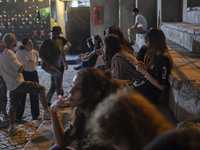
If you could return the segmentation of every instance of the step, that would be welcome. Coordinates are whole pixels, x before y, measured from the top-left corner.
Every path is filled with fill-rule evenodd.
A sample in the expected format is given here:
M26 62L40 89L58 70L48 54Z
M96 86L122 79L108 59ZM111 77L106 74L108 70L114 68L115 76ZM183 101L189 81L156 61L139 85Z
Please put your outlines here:
M200 7L188 7L186 11L186 21L190 23L200 23Z
M48 150L53 144L54 146L55 140L53 134L53 128L51 120L47 121L43 121L42 123L36 132L27 143L24 148L24 150ZM72 117L73 117L70 112L71 108L66 108L65 110L59 111L59 115L61 119L61 121L64 127L65 128L68 122L71 121Z
M168 81L171 83L171 84L169 96L169 103L170 107L173 112L174 115L178 121L191 120L200 118L200 86L200 55L192 53L183 47L169 40L167 40L167 44L174 63L174 71L172 71L172 79ZM137 35L141 38L138 39L143 41L141 42L140 40L140 43L144 42L144 37L141 33ZM171 81L174 79L174 82Z
M200 54L200 24L189 23L181 22L163 22L161 26L161 28L165 34L166 38L167 38L177 44L187 49L193 53Z
M171 75L173 76L172 80L170 80L171 87L170 92L170 106L177 120L180 121L191 120L200 118L200 65L200 55L194 54L193 54L184 48L170 41L168 41L168 46L172 57L174 62L174 70Z

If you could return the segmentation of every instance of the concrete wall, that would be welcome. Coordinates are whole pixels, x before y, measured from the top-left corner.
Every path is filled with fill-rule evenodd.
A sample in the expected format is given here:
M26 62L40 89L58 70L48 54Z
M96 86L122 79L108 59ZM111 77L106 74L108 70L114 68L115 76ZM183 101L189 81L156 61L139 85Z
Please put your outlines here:
M162 0L162 22L181 22L182 20L182 2L183 4L182 0Z
M157 25L157 0L136 0L137 6L136 6L139 10L142 15L146 18L148 24L148 28L151 27L156 27Z
M191 7L200 6L200 0L188 0L188 7Z
M97 34L103 37L104 30L108 28L109 26L114 25L119 25L119 0L90 0L90 18L91 32L91 36ZM102 24L100 25L94 25L94 18L93 20L94 14L93 15L94 10L94 6L102 6L102 15L103 13L102 20Z
M119 0L119 25L123 32L126 38L127 37L128 37L127 29L131 27L134 23L134 18L131 12L132 9L136 7L135 2L135 0Z

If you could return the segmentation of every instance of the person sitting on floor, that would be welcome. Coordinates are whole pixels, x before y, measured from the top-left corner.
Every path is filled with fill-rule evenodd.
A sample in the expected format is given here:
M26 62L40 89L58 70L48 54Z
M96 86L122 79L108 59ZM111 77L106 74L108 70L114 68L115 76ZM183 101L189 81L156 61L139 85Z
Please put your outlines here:
M74 68L75 70L79 70L87 67L94 67L96 63L96 61L98 57L97 52L96 54L97 49L101 48L100 47L100 44L102 41L101 37L98 35L96 35L92 37L93 45L94 43L94 48L92 52L89 52L91 53L87 55L87 58L82 61L80 66Z
M128 90L123 89L118 91L117 93L112 94L99 104L93 113L89 122L88 123L89 128L91 128L92 132L92 139L101 143L110 145L111 144L115 149L120 150L140 150L159 134L160 134L166 131L174 128L175 127L164 119L164 118L150 102L144 97L140 94L135 92L131 92Z
M81 58L83 60L87 59L87 57L90 53L91 52L93 51L94 45L92 41L92 38L87 38L86 42L87 40L88 51L86 53L82 53L78 55L80 59Z
M86 122L90 117L98 103L99 103L107 96L111 93L115 92L121 85L116 81L108 74L105 74L101 71L95 68L84 68L74 77L73 81L73 85L69 93L69 98L70 106L75 109L75 117L72 123L68 128L64 130L63 126L60 120L58 115L58 111L64 107L69 106L69 104L64 101L58 101L52 104L51 109L52 120L53 128L54 135L56 143L50 150L54 150L63 149L70 145L75 140L78 142L77 149L106 150L107 148L102 145L93 145L89 139L90 135L90 131L86 131Z

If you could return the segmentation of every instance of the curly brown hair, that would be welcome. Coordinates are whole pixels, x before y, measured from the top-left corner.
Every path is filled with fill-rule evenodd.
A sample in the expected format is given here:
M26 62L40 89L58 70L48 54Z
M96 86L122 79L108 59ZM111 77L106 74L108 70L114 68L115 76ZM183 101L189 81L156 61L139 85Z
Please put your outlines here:
M121 140L126 140L130 145L132 149L140 149L154 138L158 134L173 128L173 125L166 121L162 115L156 110L156 108L141 95L137 93L128 92L126 90L122 91L118 91L118 93L112 95L107 98L101 103L98 106L95 110L94 114L91 119L89 123L92 128L93 135L95 140L109 144L111 143L115 145L119 144Z

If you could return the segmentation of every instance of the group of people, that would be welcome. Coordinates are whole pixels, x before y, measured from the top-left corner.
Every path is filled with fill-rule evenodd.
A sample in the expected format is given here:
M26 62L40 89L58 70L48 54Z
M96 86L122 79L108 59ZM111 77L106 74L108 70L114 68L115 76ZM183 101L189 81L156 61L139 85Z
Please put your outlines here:
M200 135L195 129L177 129L162 116L157 110L155 105L158 101L162 91L166 90L169 85L168 81L169 75L173 67L173 62L168 50L164 33L160 28L153 28L145 33L145 45L135 57L134 50L118 26L111 26L103 32L105 33L103 40L99 35L92 36L92 39L87 39L88 47L91 49L85 54L81 54L82 61L81 65L74 69L80 70L74 77L72 86L68 93L68 99L57 101L51 104L51 99L56 90L58 95L64 96L64 91L62 87L62 83L64 68L69 69L65 57L65 44L69 49L70 43L65 39L60 37L61 27L53 27L51 37L43 42L38 52L33 49L33 45L30 38L22 41L23 47L16 55L13 50L16 45L16 37L9 33L3 36L3 42L0 46L5 47L2 53L0 68L3 82L0 83L2 85L6 83L6 87L10 92L10 104L9 117L10 121L9 132L10 136L20 132L15 125L15 118L20 119L23 114L25 99L25 93L32 93L31 98L32 117L36 120L39 115L39 110L34 108L38 106L38 93L44 109L44 119L51 119L52 121L55 144L50 148L51 150L70 149L71 144L76 140L75 149L98 150L110 150L114 149L123 150L155 150L172 149L177 150L188 149L193 150L200 149L199 139ZM45 87L38 83L37 65L38 57L42 58L42 68L51 75L51 85L46 97ZM74 117L65 130L59 116L58 111L66 107L72 107L74 113ZM105 64L103 68L95 65L100 54ZM7 113L2 108L2 112L6 118Z
M60 36L61 32L61 28L58 26L52 28L51 34L51 38L44 41L39 49L39 53L33 49L33 45L32 40L27 38L22 41L22 45L19 49L15 55L14 48L17 44L17 41L15 35L10 33L5 34L2 41L0 42L1 56L0 68L1 72L0 81L1 87L0 91L1 103L1 114L3 114L3 121L0 122L1 127L8 125L8 119L9 121L9 128L8 132L10 136L14 135L22 131L15 126L16 120L19 124L22 119L24 111L26 99L26 93L30 93L31 111L32 119L35 120L42 119L40 118L39 103L39 96L42 105L44 109L43 119L47 120L51 119L49 108L51 104L51 99L54 93L57 92L57 94L63 96L64 92L62 86L62 80L64 68L68 68L67 62L65 58L66 51L70 48L71 44L64 38ZM39 84L39 80L37 71L38 61L39 55L42 60L42 68L46 71L51 75L51 85L49 90L46 95L45 87ZM7 90L10 91L10 99L9 118L6 111L7 97Z
M169 87L168 78L173 66L173 62L168 50L164 33L160 28L153 28L145 33L145 44L141 49L137 56L134 56L134 50L118 26L110 26L105 32L104 37L99 49L94 49L86 54L79 56L83 58L88 56L86 55L91 52L93 57L95 50L97 55L103 55L105 67L103 70L97 66L81 66L75 69L81 69L73 79L73 84L69 92L69 101L58 101L52 104L50 111L51 113L55 143L49 150L67 149L74 148L73 142L76 141L75 149L100 150L104 149L131 150L157 150L170 149L179 150L189 149L196 150L200 148L199 139L200 141L200 133L195 129L185 128L187 129L175 129L175 126L166 120L157 110L155 105L159 100L161 93ZM58 110L70 106L74 109L75 116L65 130L58 115ZM85 64L85 60L80 64ZM93 37L99 37L99 34ZM186 142L184 138L188 140Z

